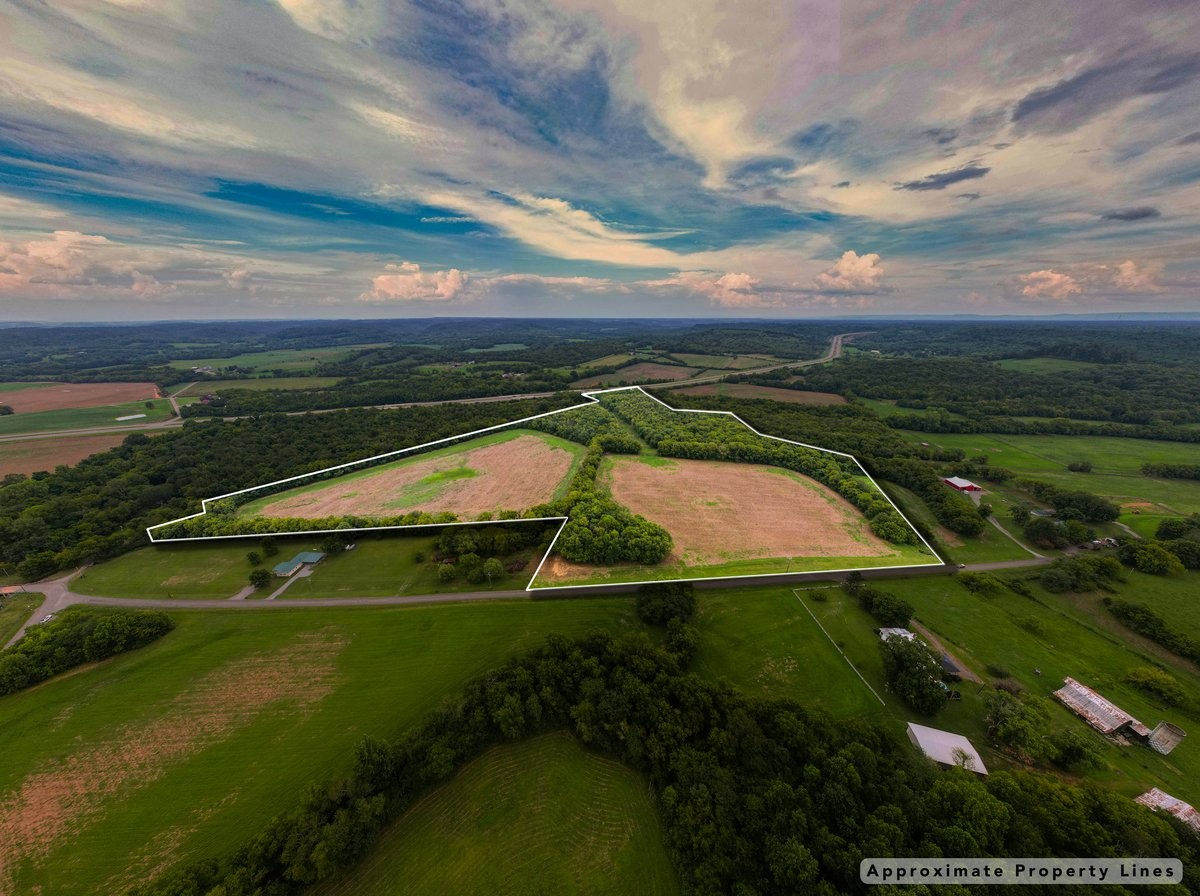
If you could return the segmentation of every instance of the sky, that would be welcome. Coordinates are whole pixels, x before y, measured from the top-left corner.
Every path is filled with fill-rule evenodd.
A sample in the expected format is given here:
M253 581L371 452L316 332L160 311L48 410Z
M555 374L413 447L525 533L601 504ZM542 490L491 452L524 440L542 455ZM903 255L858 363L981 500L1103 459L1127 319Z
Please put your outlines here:
M786 0L0 0L0 320L64 321L235 318L496 316L718 316L795 318L895 314L1032 314L1200 311L1200 4L1192 0L997 0L929 2Z

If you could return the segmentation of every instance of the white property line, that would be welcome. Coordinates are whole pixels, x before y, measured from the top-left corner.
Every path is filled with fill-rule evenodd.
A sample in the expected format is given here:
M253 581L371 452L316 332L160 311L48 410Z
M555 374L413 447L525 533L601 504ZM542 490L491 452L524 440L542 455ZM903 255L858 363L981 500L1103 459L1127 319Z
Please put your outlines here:
M871 693L886 708L886 703L882 698L873 688L857 668L849 659L830 635L811 610L804 602L798 593L799 589L793 589L793 594L808 613L818 627Z
M148 527L147 534L153 544L276 536L281 537L340 533L441 528L452 526L550 522L560 522L559 528L525 588L528 592L586 588L601 588L619 585L634 586L671 583L763 578L789 574L780 572L624 582L605 582L587 585L545 585L535 588L533 584L552 551L569 518L563 517L478 521L461 521L401 526L369 526L352 528L250 533L234 535L163 538L155 536L154 530L207 515L209 503L319 476L339 470L382 461L433 446L442 445L517 426L527 422L599 404L598 396L614 392L636 391L675 413L715 414L731 417L757 436L843 457L849 458L879 493L909 526L932 556L939 556L899 508L851 454L761 433L733 412L728 411L674 408L637 386L581 392L585 402L559 409L334 466L202 500L200 512ZM796 575L840 574L873 569L913 569L945 565L939 560L931 563L802 571Z

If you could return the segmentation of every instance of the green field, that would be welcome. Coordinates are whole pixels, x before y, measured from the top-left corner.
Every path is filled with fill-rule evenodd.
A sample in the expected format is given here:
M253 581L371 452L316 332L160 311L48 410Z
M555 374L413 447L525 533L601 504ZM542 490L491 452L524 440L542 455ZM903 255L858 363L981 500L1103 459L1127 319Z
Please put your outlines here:
M581 460L585 449L579 444L534 430L511 429L492 433L431 451L426 451L358 471L279 492L242 504L238 509L239 516L259 516L268 505L299 495L310 494L327 489L340 489L350 482L359 482L382 473L415 463L433 459L451 457L476 449L513 440L521 436L534 436L554 448L567 451L572 457L572 465L554 493L554 500L565 494L571 477ZM434 496L440 484L456 477L435 473L419 482L405 487L389 505L401 514L410 507ZM462 476L473 476L475 471L470 471ZM505 508L515 510L523 510L527 508ZM462 465L461 470L469 469Z
M354 550L324 559L308 577L296 580L282 596L291 599L345 597L377 597L410 594L432 594L471 591L524 589L542 553L533 547L514 555L527 562L525 569L499 577L490 583L472 584L460 577L446 584L440 581L433 558L436 530L419 532L379 535L363 533ZM200 542L163 544L142 548L89 569L71 581L71 589L82 594L141 599L228 599L246 587L252 567L246 557L249 551L261 551L257 537ZM322 536L278 536L279 554L263 560L267 569L303 550L319 549ZM265 598L286 581L280 578L256 596Z
M1042 358L1007 359L996 362L998 366L1004 369L1033 374L1053 374L1090 369L1101 366L1097 363L1055 358Z
M0 416L0 435L18 434L43 431L144 424L162 421L172 417L170 403L165 399L157 399L149 402L142 401L106 406L34 412ZM133 415L145 415L137 419L121 421L116 418ZM151 404L151 408L146 407L147 402Z
M919 497L909 490L890 482L882 482L881 487L911 521L918 524L926 531L934 533L938 550L948 562L976 563L1028 559L1033 555L991 525L986 526L978 536L968 537L958 535L941 526L927 506ZM1004 503L995 501L990 493L988 499L997 505L996 511L1006 529L1019 537L1019 533L1003 511Z
M4 831L3 892L108 896L181 862L224 854L242 844L275 815L299 804L307 787L350 769L355 745L366 735L397 738L472 678L501 663L512 652L534 647L552 632L574 638L598 629L617 632L639 627L627 598L563 601L512 601L420 607L177 612L178 629L157 643L0 700L0 830Z
M625 365L634 359L636 355L629 353L621 353L601 357L577 366L576 369L582 372L593 368Z
M225 358L184 359L171 361L169 366L187 371L199 367L211 367L217 370L235 366L256 371L279 370L298 372L311 370L317 363L340 360L362 350L383 347L387 343L373 343L323 348L301 349L284 349L241 354Z
M177 396L199 396L207 394L215 394L228 389L243 389L256 391L277 390L298 390L327 388L340 382L340 378L311 376L303 377L268 377L245 379L201 380L180 391Z
M711 371L742 370L768 366L778 363L783 363L785 359L765 358L758 356L735 356L674 353L666 357L682 362L688 367L706 368Z
M902 432L908 440L964 450L968 457L985 453L992 465L1009 469L1021 475L1048 481L1067 488L1080 489L1104 496L1123 504L1146 502L1159 506L1138 508L1145 513L1186 514L1200 511L1200 482L1149 478L1142 475L1139 468L1146 462L1195 463L1200 449L1194 444L1106 437L1045 435L948 434ZM1092 473L1072 473L1065 468L1072 461L1087 461L1093 464ZM1131 515L1131 509L1121 516L1125 523Z
M517 351L526 349L530 346L522 343L500 343L484 348L469 348L464 351L467 353L479 353L498 352Z
M47 388L53 386L57 386L61 387L63 383L55 382L0 382L0 392L8 392L23 391L33 389Z
M627 767L585 751L567 734L550 734L521 743L496 747L460 771L454 779L422 800L384 834L378 847L358 867L313 891L313 896L391 896L405 892L425 896L539 896L543 894L647 894L678 894L679 885L667 853L648 784Z
M27 593L19 592L9 595L0 596L0 647L3 647L42 602L44 598L43 594L31 592Z

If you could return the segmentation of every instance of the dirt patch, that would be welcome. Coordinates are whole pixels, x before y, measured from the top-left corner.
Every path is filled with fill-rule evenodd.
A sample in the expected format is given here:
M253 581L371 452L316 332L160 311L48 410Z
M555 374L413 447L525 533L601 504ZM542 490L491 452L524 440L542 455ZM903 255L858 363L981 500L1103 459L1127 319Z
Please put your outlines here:
M764 465L688 460L652 465L630 457L614 457L607 480L613 497L636 513L667 528L676 545L667 562L697 566L749 559L797 556L813 557L888 556L895 549L869 531L865 518L846 500L814 480Z
M572 386L580 388L590 388L608 384L631 384L651 380L680 380L689 378L699 373L701 369L646 362L640 362L621 369L613 373L588 377L575 381Z
M846 400L841 396L833 393L819 392L811 392L741 383L715 383L687 387L677 390L677 394L692 395L722 395L731 397L768 399L781 402L818 406L845 404Z
M33 439L25 441L0 442L0 477L12 473L29 474L40 471L52 471L59 465L72 466L88 457L119 445L127 435L122 433L114 433L89 436L48 439Z
M335 660L348 642L337 632L320 631L301 634L283 649L244 658L213 671L163 707L161 715L152 721L115 730L110 737L91 743L66 756L47 760L46 767L28 774L17 789L0 797L0 894L15 894L15 873L21 862L43 857L75 831L103 816L106 802L157 780L172 766L185 761L273 707L291 712L308 710L332 691L337 681Z
M524 509L550 501L571 467L574 456L568 450L550 445L538 436L522 435L509 440L440 457L417 461L354 479L272 501L258 511L258 515L272 517L318 517L348 515L379 516L397 515L416 510L430 512L449 511L470 519L482 513Z
M32 388L11 390L0 389L0 404L11 406L15 413L24 413L114 405L159 398L158 388L153 383L51 383Z

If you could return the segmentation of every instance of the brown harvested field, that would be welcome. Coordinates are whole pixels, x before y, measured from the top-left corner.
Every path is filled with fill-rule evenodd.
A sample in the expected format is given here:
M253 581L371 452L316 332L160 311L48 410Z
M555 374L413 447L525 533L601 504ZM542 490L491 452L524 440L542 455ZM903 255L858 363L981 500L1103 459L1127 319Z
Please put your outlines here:
M686 387L677 390L677 394L692 395L721 395L738 398L752 398L768 399L781 402L820 406L846 404L844 397L833 393L819 392L811 392L741 383L713 383Z
M347 515L380 516L399 515L410 511L453 512L461 518L473 518L482 513L524 509L550 501L570 470L576 454L539 436L523 434L503 441L394 466L281 497L254 508L255 515L275 517L318 517Z
M0 388L0 404L12 407L15 413L24 413L115 405L157 398L159 394L157 387L151 383L48 383L44 384L9 384L14 388Z
M648 380L680 380L689 378L701 372L700 369L648 362L638 362L612 373L583 378L573 383L572 387L583 388L592 388L607 384L619 385L635 383Z
M48 438L0 442L0 477L12 473L30 474L39 471L52 471L59 465L71 466L92 455L119 445L126 437L128 433L112 433L88 436Z
M698 460L644 461L631 456L610 457L604 477L613 497L632 511L668 529L676 545L666 564L683 562L690 566L719 564L736 560L795 556L864 557L893 555L895 548L871 533L863 516L842 497L808 477L763 465Z
M13 879L17 865L44 856L71 836L74 830L96 821L119 793L147 785L247 725L263 712L310 712L337 684L336 659L348 642L340 634L316 631L300 635L283 649L238 661L207 675L164 707L155 720L119 729L103 741L79 745L77 750L26 776L16 789L0 796L0 895L13 893ZM158 853L124 858L144 873L169 862L173 856ZM137 880L116 880L113 892L122 891Z

